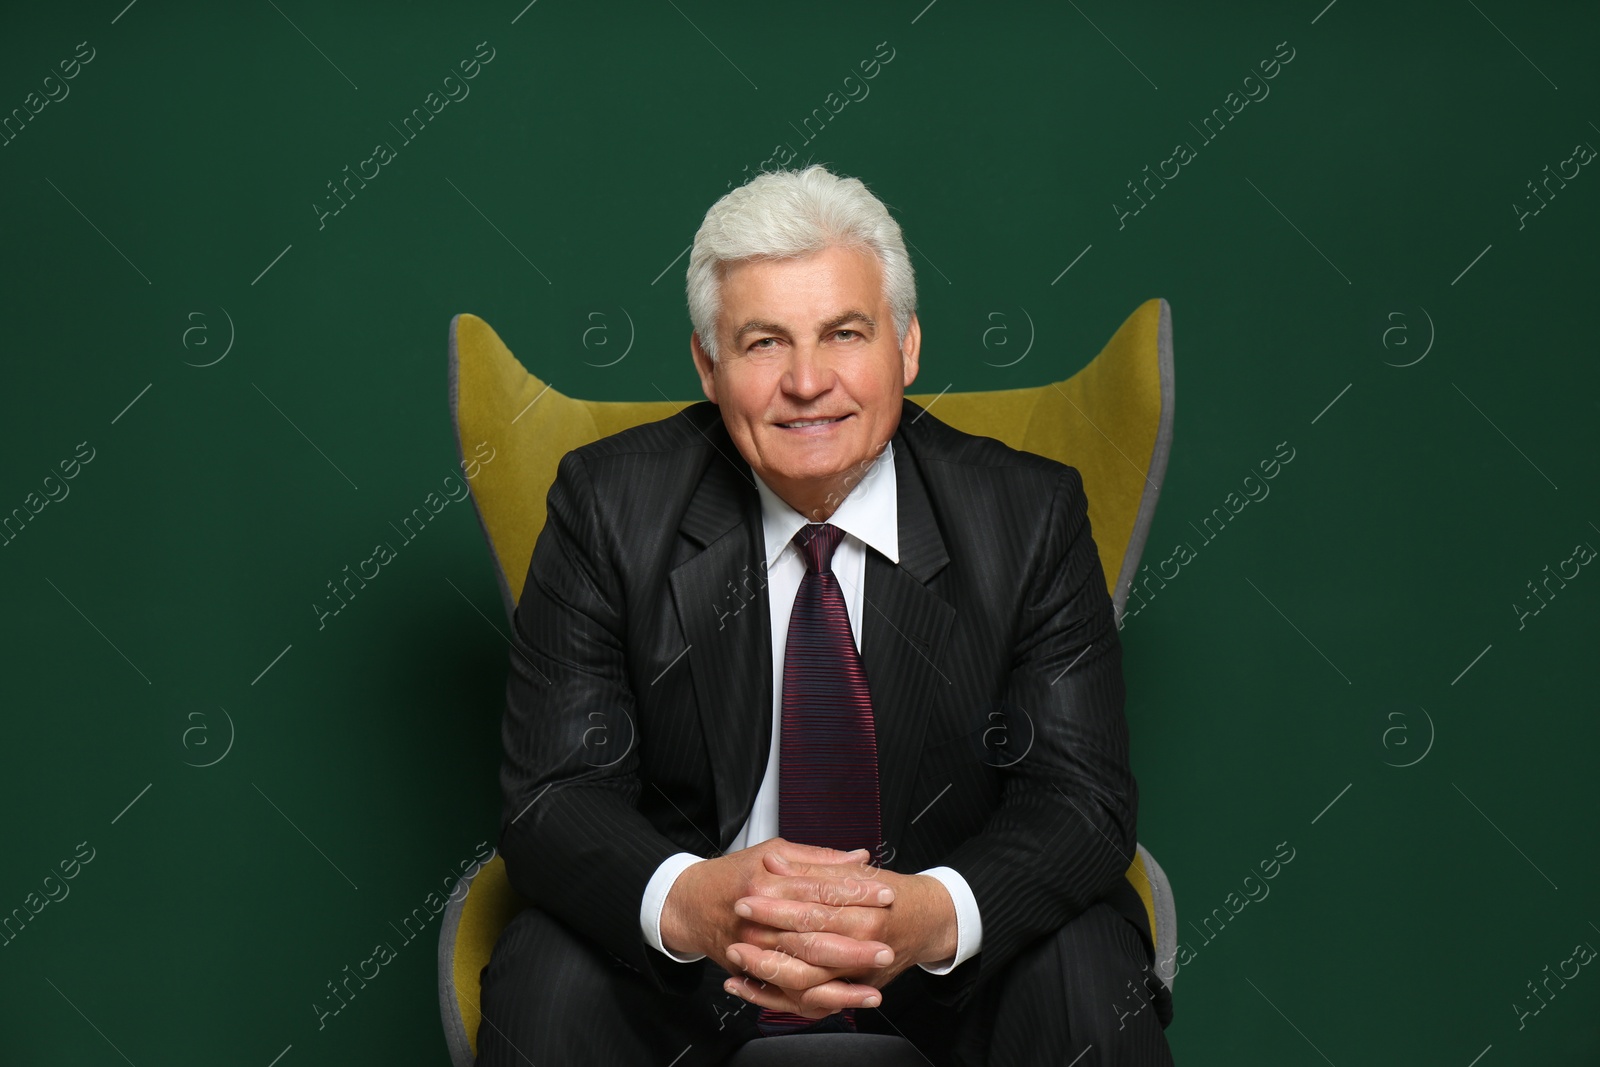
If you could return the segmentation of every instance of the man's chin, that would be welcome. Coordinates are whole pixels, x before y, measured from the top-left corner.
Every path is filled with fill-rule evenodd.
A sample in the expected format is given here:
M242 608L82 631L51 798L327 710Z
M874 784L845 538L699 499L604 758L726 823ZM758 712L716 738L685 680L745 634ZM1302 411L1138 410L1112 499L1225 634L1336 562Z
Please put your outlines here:
M773 481L791 489L801 489L808 486L823 486L831 484L838 476L840 472L833 466L819 465L814 467L810 466L787 466L780 468L769 468L770 474L769 481Z
M847 468L852 450L848 441L815 441L785 440L780 438L772 443L773 447L768 451L769 465L779 476L797 479L815 479L829 477Z

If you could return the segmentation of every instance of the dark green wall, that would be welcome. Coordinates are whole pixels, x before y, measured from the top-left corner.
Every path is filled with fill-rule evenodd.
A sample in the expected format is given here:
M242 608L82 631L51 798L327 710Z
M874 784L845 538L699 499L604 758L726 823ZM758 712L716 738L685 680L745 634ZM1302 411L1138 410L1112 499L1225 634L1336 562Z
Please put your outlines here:
M1146 560L1153 569L1185 541L1196 553L1123 629L1144 842L1169 870L1191 956L1178 975L1171 1041L1181 1064L1600 1063L1600 976L1588 968L1518 1028L1526 985L1600 937L1593 764L1598 577L1587 565L1535 616L1527 584L1599 540L1593 316L1600 172L1566 160L1600 142L1594 5L1420 4L1042 5L709 3L470 5L106 3L11 8L0 19L0 112L61 93L0 148L6 338L0 402L0 509L67 489L0 549L5 709L0 761L0 909L19 907L82 842L94 858L0 953L0 1061L269 1064L446 1063L435 1000L434 924L320 1032L312 1004L494 831L505 650L496 584L469 506L452 505L349 607L319 630L312 603L456 466L445 400L445 327L457 311L483 315L523 360L570 396L695 400L680 256L712 201L788 142L797 156L864 179L892 208L914 247L924 333L922 392L1026 387L1070 376L1144 298L1172 303L1178 384L1174 447ZM328 182L362 161L482 41L493 61L339 213L318 221ZM1195 927L1285 841L1295 858L1208 943ZM1208 544L1196 529L1284 441L1294 460ZM1278 51L1294 56L1211 143L1193 128ZM1180 142L1196 153L1136 216L1125 186ZM1536 216L1517 217L1546 165L1580 171ZM805 144L795 127L847 91L858 95ZM82 43L93 58L68 82L44 81ZM878 51L893 58L866 83L845 80ZM44 481L86 441L74 479ZM1037 332L1016 362L1025 311Z

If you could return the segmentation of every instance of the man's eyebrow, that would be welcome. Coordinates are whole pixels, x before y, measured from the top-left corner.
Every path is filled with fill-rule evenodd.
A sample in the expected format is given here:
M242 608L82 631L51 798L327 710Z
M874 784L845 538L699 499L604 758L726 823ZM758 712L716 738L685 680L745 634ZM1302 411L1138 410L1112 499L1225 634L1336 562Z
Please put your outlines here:
M755 332L786 333L786 329L779 324L760 320L750 320L740 327L733 335L736 341L748 333Z
M871 329L876 330L877 321L860 309L849 309L822 324L822 332L827 333L839 328L850 322L861 322ZM752 332L762 332L788 334L787 328L780 324L761 320L750 320L741 326L733 335L735 341Z
M823 324L823 332L830 332L850 322L859 321L875 331L877 327L877 322L864 312L857 309L851 309Z

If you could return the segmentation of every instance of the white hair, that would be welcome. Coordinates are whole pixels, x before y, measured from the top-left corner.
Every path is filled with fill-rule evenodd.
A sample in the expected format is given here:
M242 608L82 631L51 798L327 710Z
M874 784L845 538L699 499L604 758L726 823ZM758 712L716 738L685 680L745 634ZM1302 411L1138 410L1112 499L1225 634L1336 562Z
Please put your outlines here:
M793 258L840 246L870 251L880 265L885 298L892 312L897 345L903 339L916 307L915 275L898 225L881 201L858 179L837 176L818 163L804 169L766 172L724 195L708 211L694 239L686 279L688 310L701 344L713 363L719 358L716 324L721 308L721 285L724 264L745 260Z

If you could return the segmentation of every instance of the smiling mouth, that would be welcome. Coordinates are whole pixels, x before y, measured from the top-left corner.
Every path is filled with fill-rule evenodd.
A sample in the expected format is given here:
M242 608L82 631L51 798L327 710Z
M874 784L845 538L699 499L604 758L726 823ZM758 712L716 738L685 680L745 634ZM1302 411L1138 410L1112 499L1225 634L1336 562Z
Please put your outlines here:
M844 420L851 416L847 414L838 417L800 420L775 424L782 428L803 428L811 426L825 425Z

